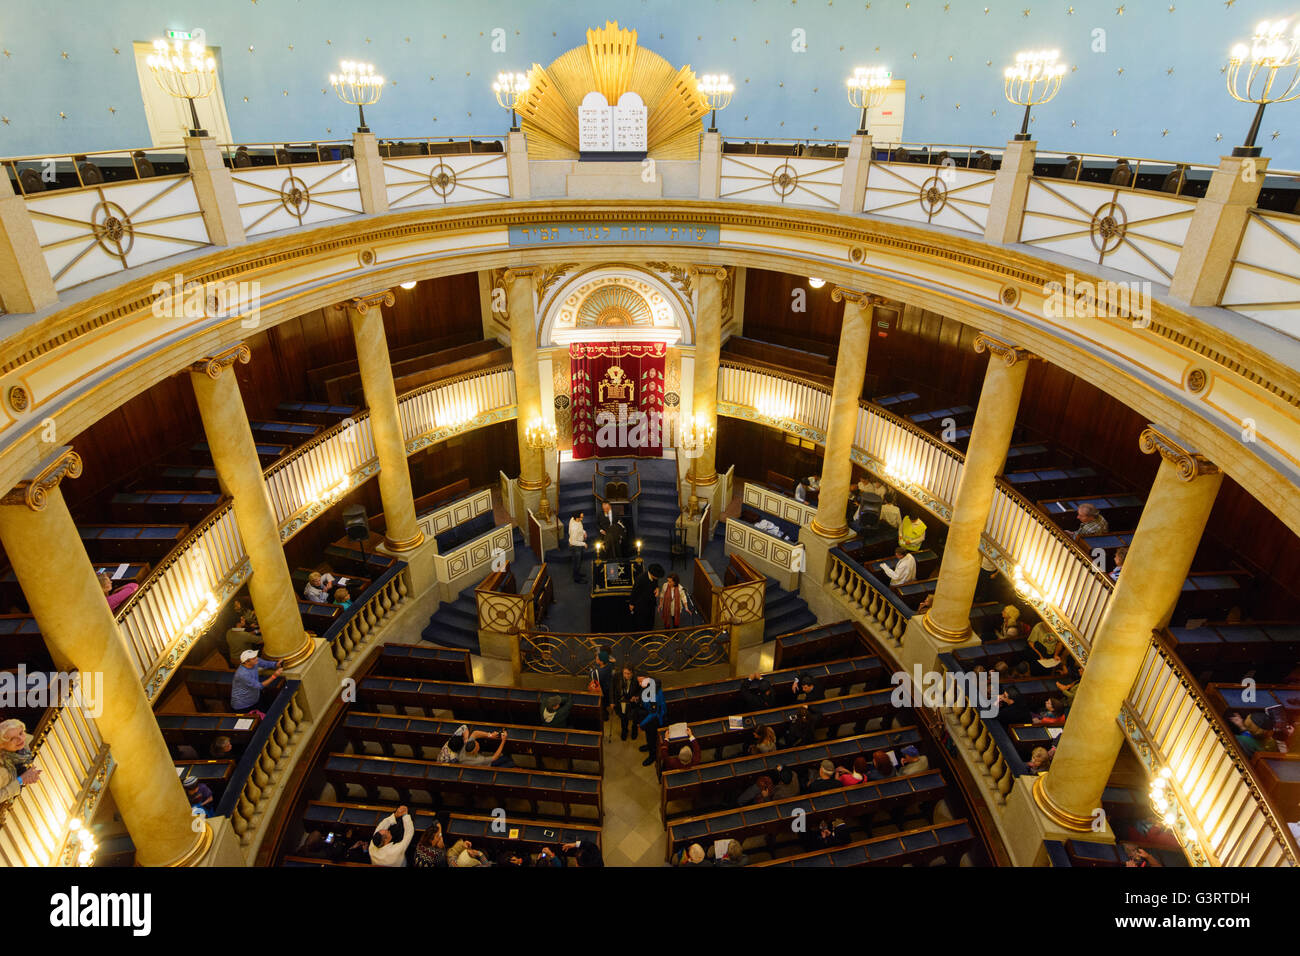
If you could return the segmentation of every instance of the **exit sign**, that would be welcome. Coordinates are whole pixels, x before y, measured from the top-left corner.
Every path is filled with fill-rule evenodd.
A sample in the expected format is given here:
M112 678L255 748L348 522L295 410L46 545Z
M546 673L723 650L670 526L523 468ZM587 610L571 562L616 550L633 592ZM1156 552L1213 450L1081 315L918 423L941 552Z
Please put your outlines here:
M173 30L166 31L168 39L177 40L193 40L194 36L189 32Z

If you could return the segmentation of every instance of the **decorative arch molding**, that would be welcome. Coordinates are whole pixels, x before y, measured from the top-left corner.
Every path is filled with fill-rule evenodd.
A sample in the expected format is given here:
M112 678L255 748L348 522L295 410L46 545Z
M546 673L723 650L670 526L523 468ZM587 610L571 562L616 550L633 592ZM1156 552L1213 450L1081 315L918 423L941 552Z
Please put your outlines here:
M539 337L540 348L562 346L574 338L574 333L588 332L599 324L601 306L618 309L617 299L625 298L630 309L628 327L649 332L648 338L673 338L670 344L690 346L694 343L692 305L658 274L644 267L626 263L604 263L583 269L579 269L559 283L545 301Z
M1077 263L1037 258L1022 248L1002 248L939 230L818 211L726 202L624 200L614 203L549 200L426 209L303 229L122 273L112 282L65 293L58 308L27 318L29 323L0 344L0 395L19 385L28 399L24 413L0 402L0 488L11 488L41 458L43 423L52 419L64 444L112 409L203 355L249 338L251 328L265 328L344 299L404 282L527 262L540 268L568 263L589 271L621 262L665 259L703 265L741 266L815 275L944 314L1024 347L1118 397L1149 419L1173 427L1300 534L1300 343L1226 309L1186 311L1157 293L1142 327L1126 319L1056 319L1050 315L1048 285L1073 277L1097 280ZM508 244L511 225L586 223L600 217L716 226L716 245L560 245L519 249ZM159 292L182 268L196 282L261 282L258 315L188 318L154 314ZM1183 384L1194 367L1204 390L1191 394ZM1242 440L1248 420L1254 442Z

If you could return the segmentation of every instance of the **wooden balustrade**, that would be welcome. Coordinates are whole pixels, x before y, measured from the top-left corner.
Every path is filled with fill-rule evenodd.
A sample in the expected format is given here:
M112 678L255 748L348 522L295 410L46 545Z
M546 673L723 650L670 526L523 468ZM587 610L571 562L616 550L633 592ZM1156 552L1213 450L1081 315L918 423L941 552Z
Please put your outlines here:
M330 643L333 655L341 668L359 651L368 646L371 639L400 607L410 593L409 566L400 562L375 581L372 594L361 605L350 608L347 616L331 627L326 636Z
M250 745L255 747L259 737L265 736L259 748L244 755L236 772L246 769L246 775L235 796L229 789L218 806L218 814L228 813L233 829L245 847L252 841L256 823L269 802L292 744L306 718L298 702L299 687L291 685L272 706ZM230 782L232 788L238 785L237 779ZM269 723L269 730L262 734Z

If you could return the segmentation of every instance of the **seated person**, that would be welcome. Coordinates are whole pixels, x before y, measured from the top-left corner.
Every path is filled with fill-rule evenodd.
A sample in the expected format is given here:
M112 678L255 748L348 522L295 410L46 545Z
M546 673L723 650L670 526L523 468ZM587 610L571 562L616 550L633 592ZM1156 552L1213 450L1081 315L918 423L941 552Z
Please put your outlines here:
M701 747L693 732L689 732L688 744L681 746L674 755L670 755L671 743L666 739L660 744L659 751L660 764L663 770L676 770L699 764L701 760Z
M815 770L810 770L806 787L806 791L815 793L844 786L836 776L837 768L831 760L825 758Z
M335 589L332 603L345 609L350 608L352 604L351 595L346 587L339 587Z
M1274 738L1274 722L1272 717L1264 712L1249 715L1243 719L1240 714L1234 711L1227 716L1228 722L1240 732L1234 736L1248 757L1258 752L1280 752L1279 744Z
M543 725L553 727L567 727L572 707L572 697L562 697L558 695L550 695L540 703L540 714Z
M581 868L604 868L603 857L599 847L595 842L586 840L579 840L561 845L561 853L576 860L576 865Z
M244 713L255 710L264 713L280 689L277 685L284 671L278 662L261 659L256 650L249 649L242 652L239 665L235 670L231 686L230 706L233 712Z
M233 750L233 744L230 738L224 735L221 735L214 738L209 747L209 759L234 759Z
M744 751L748 755L769 753L777 749L777 742L775 728L771 725L758 726L752 718L746 718L746 725L753 735L751 741L745 745Z
M1076 516L1081 524L1073 536L1076 541L1088 536L1106 534L1109 529L1108 522L1095 506L1086 502L1079 505L1076 511Z
M1071 660L1064 660L1055 673L1057 687L1069 707L1072 703L1082 677L1082 668L1076 669Z
M472 847L471 840L458 840L447 853L447 863L449 867L460 867L491 866L491 863L483 852Z
M824 818L819 821L816 829L809 832L804 838L805 845L809 851L821 850L844 845L850 842L850 833L847 824L840 819L830 820Z
M1060 640L1045 622L1040 621L1031 629L1028 639L1028 645L1029 651L1033 658L1031 665L1031 672L1036 669L1040 673L1048 673L1054 669L1054 665L1039 665L1038 660L1059 660L1061 649Z
M1053 696L1048 698L1045 704L1045 709L1034 715L1030 723L1036 726L1063 726L1068 716L1064 699L1060 697Z
M774 799L772 795L775 785L773 778L767 775L762 775L751 785L742 792L737 800L737 807L743 807L758 803L764 803Z
M714 865L718 867L744 866L748 864L748 857L744 852L740 842L733 839L728 842L723 857L719 859L715 857ZM715 848L711 847L709 852L714 854Z
M792 689L796 701L801 702L817 701L824 699L824 692L814 677L806 673L800 673L792 684Z
M712 861L708 860L704 849L699 843L693 843L679 853L674 855L671 865L692 867L713 865Z
M896 529L900 527L902 520L901 512L896 503L896 493L891 489L884 496L885 501L881 508L880 515L880 523Z
M544 868L562 868L566 865L563 857L559 855L549 847L542 847L536 855L532 858L531 865L535 867Z
M895 776L896 770L894 762L891 758L889 753L883 750L876 750L872 756L872 766L868 769L867 780L880 780Z
M915 745L907 745L900 753L900 765L898 769L898 774L904 776L922 773L929 769L928 757L920 752Z
M1123 847L1126 855L1125 867L1163 867L1163 863L1156 857L1143 848L1131 845L1126 843Z
M433 822L423 833L415 849L413 866L418 867L428 868L447 867L447 854L440 822Z
M914 555L900 547L896 547L894 553L896 561L894 568L884 563L881 567L889 579L891 585L897 587L911 583L916 579L917 566Z
M771 797L772 800L779 800L798 795L801 791L800 781L797 774L789 768L779 764L776 769L776 775Z
M262 637L249 628L248 620L245 615L240 615L236 620L234 625L226 631L227 659L233 664L239 661L244 651L251 650L260 651L263 645Z
M1004 727L1016 724L1028 723L1032 715L1020 692L1014 687L1007 687L999 692L997 718Z
M1013 605L1007 605L1003 608L999 625L984 638L985 641L993 641L1007 639L1019 636L1019 629L1018 624L1020 616L1020 610ZM1017 627L1014 635L1008 631L1013 626Z
M919 551L923 547L926 530L925 522L920 518L913 519L905 516L899 526L898 546L906 551L914 552Z
M1032 749L1030 759L1025 763L1028 768L1036 773L1045 771L1049 768L1056 751L1055 747L1049 749L1039 746Z
M836 774L842 786L853 786L868 780L870 765L866 758L862 756L854 758L852 770L841 767L836 767Z
M403 805L379 822L372 836L369 853L371 863L380 866L397 867L406 865L405 852L414 834L414 826L407 807ZM400 828L401 835L396 837L393 831Z
M329 595L335 583L335 579L329 573L311 572L308 579L308 583L303 588L303 596L309 601L320 604L329 603Z
M467 766L513 766L513 760L503 753L507 737L504 728L502 730L490 733L471 734L465 741L457 762ZM488 754L478 741L485 738L499 741L495 752Z
M1118 581L1123 565L1129 551L1128 547L1121 547L1116 550L1114 557L1114 568L1108 573L1112 581Z
M816 726L816 712L806 706L800 706L797 712L789 716L785 726L778 734L780 749L787 749L811 743Z
M186 795L191 807L201 810L204 816L211 816L215 806L214 796L210 788L196 777L187 774L183 781L183 785Z
M115 614L120 607L137 591L139 586L133 582L128 583L114 590L112 577L106 573L100 573L97 578L105 595L111 611Z
M774 705L774 694L770 681L756 672L749 676L742 686L740 692L741 710L746 712L756 710L771 709Z

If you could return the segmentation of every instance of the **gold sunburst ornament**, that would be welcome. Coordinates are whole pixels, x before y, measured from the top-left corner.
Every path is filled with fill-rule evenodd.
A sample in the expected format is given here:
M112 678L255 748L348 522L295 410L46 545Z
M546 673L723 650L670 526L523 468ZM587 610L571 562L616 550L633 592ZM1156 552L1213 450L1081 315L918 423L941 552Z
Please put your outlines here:
M578 110L586 94L599 91L608 103L617 103L624 92L636 92L647 107L647 156L658 159L697 159L699 154L699 125L709 108L698 90L698 81L689 65L676 69L663 57L638 45L636 30L620 29L617 22L607 22L604 27L587 30L587 43L563 54L545 67L534 63L527 76L528 90L516 108L527 138L529 157L537 159L577 159L580 153Z

